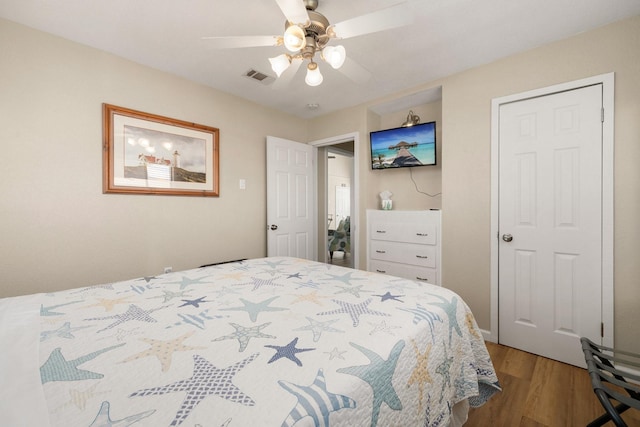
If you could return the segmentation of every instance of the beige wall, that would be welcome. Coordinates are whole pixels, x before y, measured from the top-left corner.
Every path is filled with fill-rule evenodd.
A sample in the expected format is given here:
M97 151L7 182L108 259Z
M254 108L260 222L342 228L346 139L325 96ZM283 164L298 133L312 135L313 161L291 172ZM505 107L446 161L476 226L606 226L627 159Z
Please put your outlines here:
M490 330L490 225L491 219L490 196L491 100L503 96L615 71L615 346L640 351L640 264L637 260L640 250L640 122L640 16L554 43L415 88L414 93L442 85L441 154L443 229L443 284L459 293L471 307L481 328ZM366 108L390 101L386 98L349 111L355 129L362 132L360 180L361 184L360 209L377 208L377 194L383 186L394 193L394 206L414 209L412 192L403 192L406 180L379 175L369 169L367 130L380 129L391 123L401 123L399 118L378 117ZM309 129L311 140L334 119L344 122L345 116L338 113L314 120ZM361 211L361 266L365 265L364 219ZM419 181L420 185L429 185L426 178ZM409 95L410 91L397 96Z
M265 255L264 136L269 134L296 140L312 141L353 132L360 133L359 164L360 203L359 228L360 265L365 267L365 208L378 208L378 192L387 188L394 193L394 206L409 209L428 208L435 200L417 198L408 178L377 174L369 166L368 132L402 120L396 117L379 117L368 108L411 93L442 86L439 124L443 221L443 282L467 300L483 329L490 329L490 127L491 99L604 73L616 72L615 107L615 297L616 345L640 352L640 288L638 280L640 276L640 185L640 16L420 86L411 91L304 122L178 78L0 20L0 142L2 149L0 168L0 255L2 270L0 297L160 273L163 266L170 265L177 269L224 259ZM105 102L221 128L221 198L215 199L101 194L100 104ZM421 189L431 192L438 176L414 175ZM256 119L250 128L237 120L239 109ZM415 111L426 121L433 106L418 106ZM247 178L247 191L237 190L239 178Z
M266 255L265 227L266 209L265 135L306 141L306 124L289 116L111 55L5 21L0 20L0 216L0 297L81 286L162 273L166 265L178 270L218 261ZM215 127L220 128L220 198L102 194L102 102ZM239 178L247 179L247 190L239 190ZM244 117L252 117L251 127L242 122Z

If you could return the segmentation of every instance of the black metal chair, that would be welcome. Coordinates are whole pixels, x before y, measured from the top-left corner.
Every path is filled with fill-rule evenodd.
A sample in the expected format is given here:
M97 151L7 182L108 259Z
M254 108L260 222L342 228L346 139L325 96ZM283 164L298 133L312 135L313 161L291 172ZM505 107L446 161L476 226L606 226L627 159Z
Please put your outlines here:
M615 366L625 365L633 369L640 368L640 355L598 345L583 336L581 343L594 392L606 411L603 415L591 422L588 427L601 426L611 420L617 427L626 427L627 425L620 415L631 407L640 411L640 387L630 382L640 383L640 376L619 370Z

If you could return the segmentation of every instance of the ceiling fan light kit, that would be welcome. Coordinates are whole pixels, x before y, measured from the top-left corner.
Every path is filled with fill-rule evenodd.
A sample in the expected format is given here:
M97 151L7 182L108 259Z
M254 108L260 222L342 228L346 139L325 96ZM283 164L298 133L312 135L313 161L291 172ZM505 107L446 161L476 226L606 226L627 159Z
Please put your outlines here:
M400 3L389 8L373 12L332 25L324 15L316 11L318 0L275 0L286 18L284 34L280 36L203 37L219 48L231 48L261 46L283 46L292 53L279 55L269 59L273 70L279 78L293 64L291 69L281 81L288 81L297 71L302 61L309 60L305 82L312 87L322 83L323 77L314 58L318 51L321 58L335 69L340 69L346 61L346 51L343 45L329 46L328 43L333 39L343 39L386 30L409 24L412 18L407 2ZM349 65L340 71L356 82L362 83L370 78L370 73L350 60Z

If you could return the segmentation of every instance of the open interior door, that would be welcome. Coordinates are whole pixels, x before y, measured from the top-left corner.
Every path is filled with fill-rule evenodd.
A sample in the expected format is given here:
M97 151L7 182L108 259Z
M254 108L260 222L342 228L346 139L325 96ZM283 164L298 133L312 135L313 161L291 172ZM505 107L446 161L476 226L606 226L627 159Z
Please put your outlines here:
M267 136L267 256L288 256L316 260L316 217L315 176L314 147L306 144L274 137Z

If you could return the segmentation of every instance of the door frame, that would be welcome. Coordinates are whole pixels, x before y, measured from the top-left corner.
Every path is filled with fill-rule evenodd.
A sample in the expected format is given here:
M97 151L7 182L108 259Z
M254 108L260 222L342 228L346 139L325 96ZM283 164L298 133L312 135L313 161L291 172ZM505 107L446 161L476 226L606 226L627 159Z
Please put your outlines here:
M359 206L359 138L359 132L353 132L310 142L309 144L314 147L316 152L318 147L325 147L351 141L354 141L353 166L353 174L352 179L353 183L352 192L351 216L350 223L351 243L352 253L356 255L352 257L354 270L359 268L359 236L358 232ZM323 220L324 237L328 232L328 228L327 221ZM325 195L327 190L327 177L325 176L324 186L323 184ZM316 207L319 208L318 197L316 194ZM318 260L322 262L326 262L326 252L323 259Z
M615 78L613 72L574 81L493 99L491 107L491 230L490 239L491 243L490 294L491 307L490 314L490 331L483 331L485 340L497 343L499 338L499 312L498 308L499 286L498 276L499 268L499 146L499 113L501 105L593 85L602 84L603 93L602 162L602 311L603 333L602 344L609 347L614 347L614 153L614 86Z

